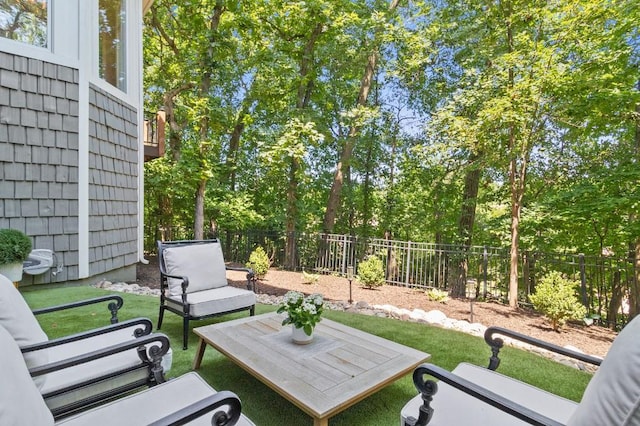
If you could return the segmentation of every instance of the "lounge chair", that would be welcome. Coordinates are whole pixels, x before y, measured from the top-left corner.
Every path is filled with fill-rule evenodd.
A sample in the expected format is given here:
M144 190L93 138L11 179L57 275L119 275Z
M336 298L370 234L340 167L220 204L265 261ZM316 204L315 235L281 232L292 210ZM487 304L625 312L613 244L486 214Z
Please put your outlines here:
M161 286L159 317L157 328L161 328L165 309L183 317L183 349L188 349L189 321L203 319L238 311L249 310L250 315L254 316L256 299L255 291L255 277L253 271L248 268L226 266L220 244L217 239L211 240L191 240L164 242L157 241ZM243 271L247 273L247 289L239 288L229 285L226 276L226 270Z
M617 335L604 360L573 351L497 327L488 327L484 338L492 347L492 354L488 369L463 363L450 372L431 364L423 364L414 371L414 382L420 393L405 405L401 412L401 424L405 426L430 425L456 425L477 424L506 425L521 424L595 426L608 425L640 425L640 328L640 317L636 317ZM494 338L493 334L502 334L600 367L588 384L580 403L571 401L495 372L499 364L498 352L503 343L502 339ZM428 375L438 378L439 382L424 379Z
M72 416L56 420L30 376L19 347L4 327L0 326L0 373L4 382L0 389L0 425L36 425L41 426L62 425L70 426L79 425L90 425L94 426L127 424L144 425L196 424L203 425L235 425L252 426L252 422L241 414L241 404L236 395L228 391L216 392L195 373L189 373L146 390L92 408L78 407L80 411ZM113 353L130 351L137 352L141 342L134 340L98 350L90 354L43 366L36 372L49 371L64 372L73 376L75 369L83 364ZM142 338L156 362L160 362L156 355L168 350L168 339L162 334L153 334Z
M21 349L27 366L31 371L47 364L64 361L114 344L149 335L153 329L150 319L138 318L124 321L72 335L50 340L41 327L20 293L6 277L0 275L0 323L12 336ZM171 365L171 352L162 355L162 371L150 375L150 361L133 351L115 353L109 357L84 364L74 370L74 374L63 373L52 371L34 376L34 380L49 407L56 417L63 416L73 411L75 406L108 399L113 396L144 386L151 386L158 382L160 374L167 371ZM37 310L39 314L60 310L64 308L83 306L83 302L75 302L71 304ZM112 297L90 299L90 303L95 303L99 299L112 300ZM110 302L121 306L121 302ZM113 321L113 307L111 322Z

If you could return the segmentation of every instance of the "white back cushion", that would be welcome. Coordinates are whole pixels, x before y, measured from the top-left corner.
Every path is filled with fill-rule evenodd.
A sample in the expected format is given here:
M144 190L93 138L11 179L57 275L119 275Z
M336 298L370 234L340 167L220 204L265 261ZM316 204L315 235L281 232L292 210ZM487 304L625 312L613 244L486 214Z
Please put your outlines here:
M29 374L22 355L18 346L9 333L4 327L0 326L0 376L2 380L0 387L0 423L7 426L28 425L48 426L54 424L53 417Z
M2 275L0 275L0 323L13 338L19 347L47 341L47 336L40 326L34 315L22 296L10 280ZM37 351L35 352L29 352L24 355L24 360L29 368L48 363L48 356L46 351ZM41 388L45 377L36 378L36 382Z
M590 382L576 411L569 421L569 425L587 426L592 425L640 425L640 317L636 317L628 324L624 328L616 338L598 370Z
M185 276L189 278L189 285L187 289L187 293L191 293L199 291L222 287L227 285L226 272L222 250L219 241L215 243L209 243L195 244L184 246L172 247L164 249L164 260L166 272L170 275ZM181 280L169 278L168 282L170 295L177 296L182 294Z

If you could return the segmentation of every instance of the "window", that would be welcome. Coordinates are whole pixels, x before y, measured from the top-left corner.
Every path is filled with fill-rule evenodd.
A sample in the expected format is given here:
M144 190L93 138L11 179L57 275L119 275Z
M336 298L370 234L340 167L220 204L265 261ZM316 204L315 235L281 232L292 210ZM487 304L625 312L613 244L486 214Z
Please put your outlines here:
M0 36L6 38L34 45L40 47L47 47L48 29L48 0L0 0Z
M114 86L125 92L126 90L126 0L99 0L99 76Z

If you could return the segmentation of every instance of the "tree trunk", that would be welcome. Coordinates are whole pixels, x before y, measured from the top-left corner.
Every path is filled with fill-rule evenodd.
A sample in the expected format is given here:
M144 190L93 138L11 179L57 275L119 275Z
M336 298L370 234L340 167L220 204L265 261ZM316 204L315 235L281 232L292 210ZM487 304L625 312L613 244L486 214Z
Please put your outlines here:
M240 111L237 116L236 123L231 134L229 142L229 146L226 159L227 183L230 191L235 192L237 167L237 158L240 145L241 136L245 126L245 119L249 113L249 107L248 109L249 102L248 98L245 98Z
M294 270L296 266L296 229L297 207L297 188L298 184L297 177L299 166L298 158L292 157L291 160L289 172L289 182L287 194L287 211L285 228L286 232L285 268L289 270Z
M207 70L203 74L199 89L201 98L205 98L209 96L211 85L211 68L213 65L213 49L216 39L215 35L222 15L226 9L221 1L217 1L209 25L209 47L206 54L203 59L203 69ZM198 183L195 200L194 213L194 238L198 240L204 239L204 225L205 221L204 212L204 204L206 188L208 179L202 178ZM199 149L201 158L206 159L209 155L209 150L204 142L210 137L209 134L210 127L208 111L203 111L200 123L200 145ZM202 164L208 164L204 160Z
M465 181L461 206L461 211L458 223L458 235L461 246L462 252L455 261L452 262L450 280L451 282L450 293L452 297L466 297L466 290L468 267L468 250L472 243L473 230L481 172L480 168L474 164L478 159L478 155L473 154L470 159L468 167L465 174Z
M607 318L607 324L610 329L615 330L617 322L617 314L622 304L623 293L621 283L621 276L620 271L615 271L613 281L612 290L612 294L610 302L608 307Z
M518 307L518 267L519 245L519 224L521 208L520 205L520 198L517 189L517 180L515 175L516 171L516 160L512 158L510 168L511 204L511 225L510 230L511 234L510 255L509 291L508 295L509 305L512 307Z
M296 256L297 252L296 241L297 226L296 225L298 213L297 202L298 194L298 174L301 167L300 160L293 155L290 160L287 195L287 202L285 224L286 231L285 268L292 270L296 269ZM305 46L300 63L300 83L297 90L296 108L299 112L307 107L312 93L313 83L313 79L308 77L314 67L313 56L316 43L323 30L324 23L318 22Z
M353 125L350 129L341 152L339 161L337 165L329 195L323 223L324 232L331 233L334 227L338 209L340 202L342 188L344 184L344 177L350 162L356 140L355 138L360 130L359 126ZM369 55L367 65L362 79L357 102L357 106L365 106L371 86L374 73L377 61L378 54L376 50Z
M469 167L466 171L465 176L465 181L461 206L461 212L458 224L458 235L461 242L464 246L471 246L473 238L473 229L475 221L475 217L481 172L477 164L480 155L472 154L469 163Z
M376 135L372 135L368 142L367 147L365 163L365 173L363 185L363 195L362 218L362 226L363 226L361 235L367 238L370 236L370 228L372 216L371 209L371 176L373 172L372 155L372 151L373 139ZM354 204L352 201L350 204L351 215L353 216Z
M510 253L509 291L508 298L510 307L518 307L518 269L519 247L519 224L526 178L527 158L526 147L518 148L516 133L515 123L510 123L509 128L508 143L510 160L509 163L509 177L511 196L511 225L510 230L511 234ZM510 4L507 4L507 14L506 18L507 32L507 46L509 54L514 51L514 44L512 22L513 15ZM515 73L513 68L508 69L508 88L512 91L515 84Z
M198 212L204 212L205 191L207 180L202 179L199 183L195 195L195 210L196 214L194 218L194 239L199 240L204 239L204 214L198 214Z
M175 98L181 93L194 87L192 84L186 84L165 93L163 97L163 103L166 115L166 121L169 125L169 129L167 141L170 148L171 157L174 162L178 162L180 158L182 138L182 128L177 122L174 111L175 107Z

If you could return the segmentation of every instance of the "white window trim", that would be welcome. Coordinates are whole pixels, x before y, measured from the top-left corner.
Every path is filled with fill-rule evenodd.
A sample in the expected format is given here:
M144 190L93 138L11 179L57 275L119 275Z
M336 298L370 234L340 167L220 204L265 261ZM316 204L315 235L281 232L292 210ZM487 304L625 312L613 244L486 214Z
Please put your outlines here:
M0 51L20 56L23 56L78 69L79 65L79 59L78 44L71 40L77 40L79 18L78 5L79 0L71 1L61 1L49 0L48 5L48 30L47 39L48 47L40 47L10 39L0 37ZM65 17L64 22L73 22L75 19L76 25L53 25L57 21L56 17L61 17ZM60 43L56 42L60 39Z
M99 33L98 29L99 9L98 0L92 1L92 11L91 22L94 23L91 37L93 49L90 83L102 90L132 105L138 105L139 100L137 92L133 93L131 89L137 87L138 81L137 75L138 71L138 47L132 45L131 41L136 35L136 27L139 17L139 12L140 6L138 1L124 0L127 14L126 30L127 47L126 58L127 62L126 67L126 80L127 93L114 86L99 76Z

